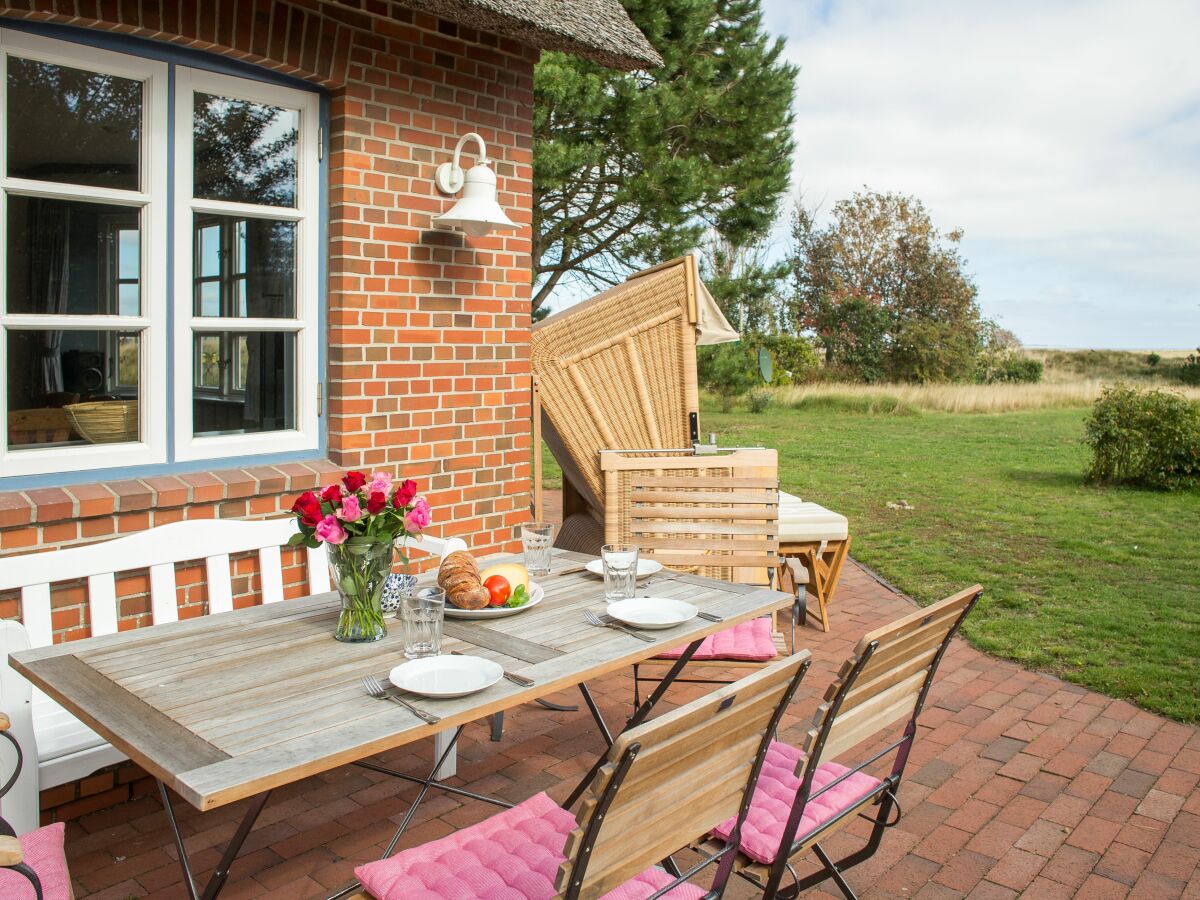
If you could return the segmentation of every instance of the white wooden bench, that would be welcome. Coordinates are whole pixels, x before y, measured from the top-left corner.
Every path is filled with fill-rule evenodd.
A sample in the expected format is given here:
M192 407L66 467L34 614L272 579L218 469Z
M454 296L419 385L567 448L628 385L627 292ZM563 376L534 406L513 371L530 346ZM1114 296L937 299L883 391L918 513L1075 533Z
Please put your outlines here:
M162 526L108 541L49 552L0 558L0 591L21 590L21 620L0 620L0 710L10 717L13 735L22 747L27 761L16 784L3 803L2 813L21 834L39 826L39 791L80 779L101 768L123 761L126 757L8 666L8 654L27 648L47 646L54 642L50 584L87 578L88 617L92 636L114 633L119 629L115 574L149 569L152 620L156 624L178 620L175 564L204 559L206 568L208 602L204 613L219 613L233 609L230 556L257 551L263 604L284 600L281 548L297 530L295 519L287 517L267 520L190 520ZM331 590L324 545L307 551L308 594ZM409 541L410 547L439 556L467 547L462 540L425 537ZM0 748L0 773L11 772L16 759L8 748ZM454 774L454 761L451 757L438 773L443 778ZM449 738L449 733L434 742L440 749Z

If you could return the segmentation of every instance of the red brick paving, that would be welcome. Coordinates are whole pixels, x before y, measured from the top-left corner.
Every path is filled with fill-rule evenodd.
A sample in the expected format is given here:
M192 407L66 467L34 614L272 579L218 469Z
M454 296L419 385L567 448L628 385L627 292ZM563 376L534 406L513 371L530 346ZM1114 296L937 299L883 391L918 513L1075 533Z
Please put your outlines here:
M847 880L865 897L1200 897L1200 731L986 655L957 640L943 662L899 796L906 815L886 836L878 855L850 872ZM355 767L344 767L275 792L233 873L225 898L319 896L349 880L355 865L378 857L416 789ZM587 712L557 713L527 705L509 714L504 742L491 743L483 723L467 728L460 750L460 781L466 787L518 800L544 788L561 801L602 745ZM67 846L77 897L182 897L175 849L156 798L144 797L69 823ZM887 589L856 565L849 565L835 599L830 636L808 626L798 637L817 657L783 736L796 741L833 672L863 631L910 611L911 602ZM179 804L193 865L206 877L245 804L200 815ZM489 814L492 809L436 794L424 804L402 846L436 838ZM611 722L629 707L630 678L619 673L591 686ZM385 754L388 763L418 771L429 764L429 742L416 749ZM860 822L828 843L831 853L853 848ZM736 880L726 895L737 899L756 895ZM672 698L684 700L702 688L680 684Z

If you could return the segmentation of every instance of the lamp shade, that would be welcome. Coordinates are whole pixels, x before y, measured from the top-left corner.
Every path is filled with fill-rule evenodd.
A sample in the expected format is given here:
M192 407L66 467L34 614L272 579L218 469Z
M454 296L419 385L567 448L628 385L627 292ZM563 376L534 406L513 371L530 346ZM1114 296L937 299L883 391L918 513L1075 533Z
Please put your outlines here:
M496 230L516 230L519 226L511 221L497 201L496 175L487 162L480 162L464 172L462 196L449 211L433 218L435 224L460 228L470 236L482 236Z

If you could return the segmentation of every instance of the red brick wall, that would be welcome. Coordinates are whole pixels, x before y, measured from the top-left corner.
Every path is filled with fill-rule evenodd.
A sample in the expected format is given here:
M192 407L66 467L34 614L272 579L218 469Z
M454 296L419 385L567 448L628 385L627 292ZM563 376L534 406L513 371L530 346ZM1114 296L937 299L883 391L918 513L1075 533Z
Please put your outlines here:
M532 68L538 51L386 2L373 3L371 13L327 4L237 0L204 3L33 0L0 5L0 17L33 19L120 31L235 58L310 81L330 91L327 400L328 459L306 464L102 483L0 494L0 556L89 542L187 517L258 517L288 509L296 493L344 468L383 469L417 479L435 509L435 533L461 535L479 552L514 547L514 527L528 518L530 476L529 379ZM432 183L435 166L448 160L456 139L471 129L484 136L498 177L501 204L523 228L514 234L466 239L460 233L432 230L430 219L450 205ZM82 587L67 585L54 593L56 641L88 635ZM148 620L143 572L122 582L121 628L137 627ZM204 594L198 573L180 571L181 615L203 612ZM238 569L239 604L256 603L253 562ZM289 594L303 593L301 569L293 566L286 575ZM0 595L0 618L20 614L16 597Z

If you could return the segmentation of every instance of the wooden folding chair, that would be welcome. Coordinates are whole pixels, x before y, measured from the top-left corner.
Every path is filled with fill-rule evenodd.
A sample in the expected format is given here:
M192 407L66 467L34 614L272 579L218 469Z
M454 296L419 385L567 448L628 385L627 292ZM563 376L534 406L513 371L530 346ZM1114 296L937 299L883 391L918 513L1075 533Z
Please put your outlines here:
M534 897L597 898L624 886L628 897L719 898L733 870L737 839L768 744L811 661L807 650L620 735L610 749L604 767L581 783L562 808L543 793L462 831L355 870L366 891L358 897L393 900L427 892L439 896L485 896L503 890L506 896ZM686 871L680 871L669 855L693 843L721 822L729 822L731 838ZM719 863L711 888L707 891L686 882L714 862ZM576 817L566 810L583 799Z
M601 451L601 466L605 480L606 542L637 544L642 557L654 560L671 569L746 585L773 586L779 564L778 515L778 459L776 450L755 448L700 455L687 451ZM786 652L787 640L774 626L760 621L744 623L708 639L688 668L759 668ZM634 666L635 704L639 701L639 683L660 680L642 675L642 668L669 666L674 659L663 657ZM678 682L723 683L728 679L680 678Z
M831 878L848 899L856 897L844 876L846 870L871 857L879 847L884 829L896 825L901 815L897 793L916 734L918 720L940 662L955 633L982 593L979 584L865 635L826 692L801 749L775 742L768 750L762 778L758 782L740 840L739 875L762 888L765 898L791 898ZM820 844L872 804L878 808L864 817L873 823L865 847L834 862ZM902 720L907 722L901 735L874 752L852 755L853 766L835 761ZM811 849L822 869L800 879L792 864ZM881 780L865 771L892 753L896 754L889 774ZM790 873L793 883L783 888L784 876ZM794 795L790 808L780 798Z

